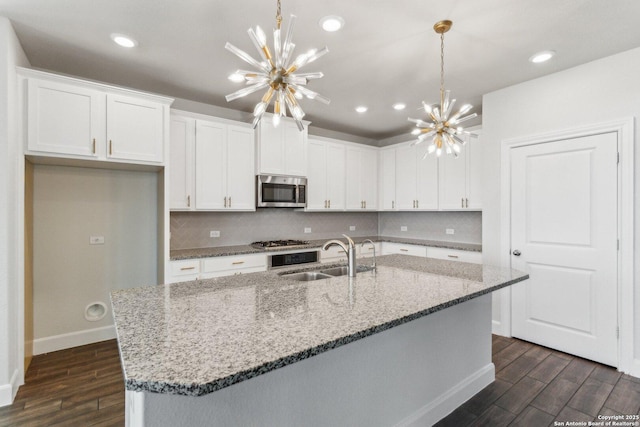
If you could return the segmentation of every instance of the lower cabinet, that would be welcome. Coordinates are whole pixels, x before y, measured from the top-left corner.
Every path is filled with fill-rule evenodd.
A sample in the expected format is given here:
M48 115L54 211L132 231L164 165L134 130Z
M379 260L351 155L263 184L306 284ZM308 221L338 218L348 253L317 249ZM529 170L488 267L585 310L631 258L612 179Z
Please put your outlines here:
M471 263L482 264L482 253L480 252L461 250L441 248L429 247L427 250L427 257L432 258L463 262Z
M337 262L343 262L341 261L347 262L347 255L341 247L337 246L332 246L325 250L320 250L320 260L322 263Z
M382 255L397 254L409 255L413 256L426 257L427 255L427 247L418 245L407 244L403 244L390 242L382 242Z
M206 258L170 261L171 269L171 277L167 279L167 283L174 283L188 281L199 280L248 273L266 271L267 267L267 258L265 254L248 254L241 255L214 257Z

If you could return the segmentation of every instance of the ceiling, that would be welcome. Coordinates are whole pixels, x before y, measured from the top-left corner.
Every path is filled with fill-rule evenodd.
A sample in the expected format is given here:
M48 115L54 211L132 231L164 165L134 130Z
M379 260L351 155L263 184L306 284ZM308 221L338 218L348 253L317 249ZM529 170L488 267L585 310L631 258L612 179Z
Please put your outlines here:
M445 84L459 103L472 103L480 115L482 95L489 92L640 46L640 2L636 0L385 0L281 0L285 29L291 13L298 17L293 38L298 53L313 48L329 47L329 53L300 72L323 71L325 78L311 81L307 87L331 99L330 105L304 99L301 104L313 126L376 140L407 133L412 129L407 116L421 118L425 113L418 110L423 100L433 104L438 101L440 72L439 57L440 39L431 27L438 20L451 19L454 27L445 35ZM55 0L0 0L0 14L10 19L32 66L175 97L250 112L262 92L228 103L224 96L242 87L226 78L232 71L251 68L223 47L228 41L258 58L246 31L249 27L262 26L272 44L271 30L275 24L276 0ZM324 32L317 23L325 15L340 15L346 22L345 28L335 33ZM125 33L136 39L140 45L132 49L121 48L110 40L111 33ZM541 50L553 50L558 53L550 62L534 65L527 60L531 55ZM407 103L404 111L395 111L391 105L397 102ZM354 111L356 105L366 105L369 109L364 115Z

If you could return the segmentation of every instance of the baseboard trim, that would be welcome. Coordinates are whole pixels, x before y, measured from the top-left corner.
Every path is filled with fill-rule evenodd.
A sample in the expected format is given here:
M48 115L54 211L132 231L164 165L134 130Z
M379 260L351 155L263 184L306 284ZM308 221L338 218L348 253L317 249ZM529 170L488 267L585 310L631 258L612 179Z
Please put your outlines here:
M448 415L465 402L490 384L495 380L495 367L492 362L463 380L431 402L422 407L398 423L395 427L402 427L432 425Z
M81 331L42 338L34 339L33 344L33 354L37 355L69 348L93 343L116 338L115 329L113 325Z
M12 404L19 387L19 379L20 377L18 369L15 369L10 382L11 383L0 385L0 407L7 406Z
M492 320L492 333L498 335L502 335L502 324L501 322L496 320Z

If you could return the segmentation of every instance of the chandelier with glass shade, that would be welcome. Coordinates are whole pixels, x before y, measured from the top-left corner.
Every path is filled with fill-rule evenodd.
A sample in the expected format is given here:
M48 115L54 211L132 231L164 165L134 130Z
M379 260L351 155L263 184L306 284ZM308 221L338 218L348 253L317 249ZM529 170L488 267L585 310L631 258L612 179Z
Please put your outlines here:
M240 98L261 90L266 89L261 101L256 104L253 113L254 118L253 125L255 129L273 99L273 125L277 126L288 110L301 132L304 128L302 120L305 115L298 101L304 97L329 104L329 99L311 90L306 87L310 80L323 78L322 72L296 73L299 69L325 55L328 51L327 46L320 50L314 49L300 54L294 59L293 52L295 47L292 38L296 15L291 15L288 28L282 41L281 26L282 21L280 0L277 0L276 27L273 33L273 53L269 48L264 31L258 26L248 29L249 37L259 52L261 60L257 60L242 50L227 41L225 48L233 53L256 69L255 71L239 70L228 77L232 80L243 81L247 86L225 97L228 102Z
M476 117L476 113L464 116L473 108L470 104L465 104L455 113L451 115L456 100L450 98L450 91L444 89L444 34L452 27L452 21L444 20L436 23L433 27L436 33L440 34L441 42L441 56L440 101L439 105L430 105L423 101L423 107L428 116L428 121L410 118L408 120L415 123L416 127L412 132L417 138L413 145L429 140L431 141L423 158L435 152L438 157L444 151L448 154L453 154L456 158L467 141L459 136L464 134L474 135L462 129L461 123Z

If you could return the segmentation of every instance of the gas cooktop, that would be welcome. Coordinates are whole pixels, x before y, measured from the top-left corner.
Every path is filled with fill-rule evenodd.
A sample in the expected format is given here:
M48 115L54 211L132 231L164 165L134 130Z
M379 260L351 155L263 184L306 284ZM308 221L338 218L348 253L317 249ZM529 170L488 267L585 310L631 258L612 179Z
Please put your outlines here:
M308 241L298 240L274 240L270 241L259 241L251 243L251 246L258 249L278 249L308 245L309 243Z

